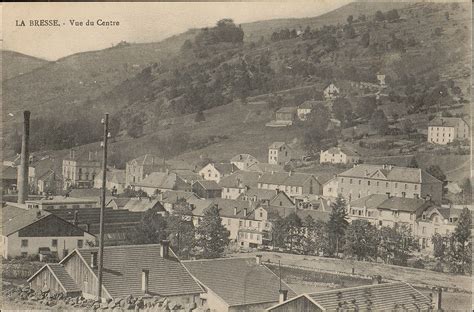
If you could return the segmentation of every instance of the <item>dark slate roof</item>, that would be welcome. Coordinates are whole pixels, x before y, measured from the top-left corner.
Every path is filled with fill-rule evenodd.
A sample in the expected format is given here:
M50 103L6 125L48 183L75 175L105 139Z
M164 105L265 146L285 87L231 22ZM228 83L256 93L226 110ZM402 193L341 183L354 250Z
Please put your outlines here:
M131 199L132 198L126 197L122 197L118 198L115 198L110 201L113 202L116 204L119 209L123 208Z
M342 152L343 153L349 156L359 156L359 154L355 151L345 148L335 147L333 147L327 150L327 152L331 154L338 154Z
M158 210L164 212L165 210L163 206L161 204L157 199L145 198L131 198L125 205L122 209L123 209L136 212L141 211L146 211L152 208L158 208Z
M277 191L275 190L262 189L254 188L250 188L243 193L237 198L240 200L245 200L245 198L252 199L256 196L257 201L262 200L266 200L268 201L272 199L277 195Z
M408 284L399 282L395 283L385 283L373 285L369 285L333 290L310 294L307 296L327 311L334 311L338 310L339 306L348 307L343 310L354 310L365 311L369 310L374 311L389 311L401 309L414 310L428 310L431 306L431 300Z
M33 208L28 210L10 206L6 206L2 208L2 235L7 236L16 232L27 226L28 226L44 218L48 217L51 214L48 212ZM40 214L38 217L38 211Z
M196 195L192 192L181 191L173 190L168 190L162 193L162 198L161 202L168 203L175 203L180 199L184 199L187 201L191 198L198 199Z
M218 172L219 172L223 175L227 175L232 173L238 170L238 169L234 164L228 163L214 163L213 165Z
M198 183L206 190L219 190L223 189L214 181L210 180L201 180L203 181L198 181L194 183Z
M17 180L17 168L3 165L2 170L2 180Z
M252 165L247 168L247 171L260 172L260 173L271 172L279 172L284 171L283 166L278 165L274 164L262 163L257 163Z
M417 168L400 167L394 166L384 167L383 165L379 165L361 164L354 167L344 172L339 174L338 176L348 177L363 178L371 178L377 171L381 171L387 178L388 181L393 181L413 183L442 183L424 170Z
M268 147L271 149L277 149L287 144L284 142L274 142Z
M386 194L372 194L367 196L366 196L356 200L350 202L350 206L353 207L361 208L365 207L368 209L375 209L386 200L389 198Z
M429 126L451 127L457 127L460 123L461 122L465 122L462 118L452 117L435 117L434 119L429 122Z
M257 172L245 171L239 170L228 176L221 179L219 183L220 187L235 188L239 187L239 180L243 187L247 186L251 188L257 187L257 183L259 178L261 174Z
M152 172L146 177L141 181L133 184L133 185L141 187L152 187L166 189L173 189L177 185L179 177L175 173L157 172Z
M149 154L145 154L145 155L140 156L128 162L130 163L134 161L138 163L137 164L142 166L147 165L162 165L163 163L163 159L157 156Z
M262 303L266 303L277 302L279 297L279 278L269 269L263 265L257 265L255 258L221 258L221 259L185 261L183 263L193 276L202 284L216 294L230 306L238 306ZM288 285L282 282L282 288L289 290L288 297L294 297L295 294Z
M274 172L272 173L264 173L258 181L260 183L283 185L294 186L301 186L309 179L315 175L305 173L295 172L290 173L288 172Z
M143 269L149 270L149 292L151 295L172 296L203 293L203 290L184 267L171 250L167 259L160 256L160 244L150 244L148 245L108 246L104 247L104 257L103 284L108 293L113 297L124 297L128 295L138 296L143 295L141 287L142 278L141 274ZM77 251L87 262L91 257L91 252L97 252L99 248L90 248L86 249L78 249ZM97 269L93 269L94 273L97 273Z
M430 205L430 203L422 199L411 198L395 197L388 198L382 203L378 207L378 209L393 210L411 212L415 212L426 207Z

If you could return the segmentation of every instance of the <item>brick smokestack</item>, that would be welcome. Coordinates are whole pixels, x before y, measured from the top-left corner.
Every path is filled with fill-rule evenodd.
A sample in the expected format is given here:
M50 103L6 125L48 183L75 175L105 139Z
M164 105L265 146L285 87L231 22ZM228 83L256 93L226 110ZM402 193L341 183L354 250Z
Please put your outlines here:
M28 192L29 186L28 182L29 164L29 141L30 115L30 111L24 111L24 115L23 132L21 150L21 161L20 166L18 172L18 177L17 181L18 187L18 204L24 204L28 197Z

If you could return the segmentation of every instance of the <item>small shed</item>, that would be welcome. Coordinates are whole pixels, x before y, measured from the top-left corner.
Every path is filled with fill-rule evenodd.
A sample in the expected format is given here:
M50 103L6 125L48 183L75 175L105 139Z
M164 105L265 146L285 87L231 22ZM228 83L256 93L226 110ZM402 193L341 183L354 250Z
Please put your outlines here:
M80 289L75 282L67 272L62 264L53 263L51 264L46 264L32 276L27 280L29 283L31 288L36 290L45 291L50 291L56 293L62 293L68 296L77 296L81 294L81 290Z

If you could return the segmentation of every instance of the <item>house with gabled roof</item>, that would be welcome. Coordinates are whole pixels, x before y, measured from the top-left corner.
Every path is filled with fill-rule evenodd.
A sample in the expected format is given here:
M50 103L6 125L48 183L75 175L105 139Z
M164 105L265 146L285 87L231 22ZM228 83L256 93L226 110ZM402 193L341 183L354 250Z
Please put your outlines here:
M232 174L233 173L238 170L237 166L233 164L229 163L210 163L205 166L199 171L199 175L205 180L210 180L219 183L221 179Z
M164 241L160 244L113 246L104 246L102 300L109 299L124 298L130 295L136 297L148 295L172 298L178 302L199 304L199 295L204 292L203 288L199 285L170 248L168 241ZM42 290L48 289L66 293L80 293L83 297L93 299L97 298L98 279L98 247L93 248L75 249L57 264L45 265L27 280L33 289Z
M309 194L313 194L317 195L322 193L322 185L314 175L305 173L297 172L293 172L276 172L263 174L258 181L258 188L263 189L267 189L280 190L285 192L289 197L300 195Z
M284 167L276 164L262 163L256 163L258 164L251 165L248 169L247 171L263 173L268 172L280 172L284 171Z
M125 176L126 174L125 180L126 186L132 185L140 182L153 172L161 172L165 171L165 163L164 159L154 155L150 154L146 154L131 160L126 163Z
M201 298L212 312L240 311L262 311L278 302L282 289L289 298L296 296L296 293L272 271L262 263L260 255L256 258L226 258L202 260L183 261L183 264L205 290L206 292L201 294Z
M113 168L108 168L106 176L106 189L112 191L114 195L117 194L123 193L125 188L126 182L126 172L127 171ZM96 176L94 180L94 188L100 189L102 188L103 174L103 170L100 170Z
M174 211L175 205L179 203L180 200L185 201L188 203L192 200L199 200L199 198L193 192L179 191L169 190L171 191L166 191L161 193L158 195L158 199L168 213L172 213Z
M276 165L283 166L291 160L293 159L294 150L287 144L284 142L274 142L269 146L268 151L268 163Z
M162 192L166 191L171 190L192 191L191 185L187 183L183 180L176 174L172 172L152 172L142 180L139 182L132 183L131 186L135 191L141 190L145 192L150 196L154 195L158 192Z
M336 98L340 95L341 91L339 89L335 84L331 82L332 83L327 84L325 88L324 86L323 92L324 98L327 100L332 100Z
M366 285L318 292L309 294L305 293L271 307L266 310L270 312L303 311L396 311L400 310L407 311L432 311L432 300L408 284L401 282L395 282L391 283L383 283L371 285Z
M249 200L258 203L263 204L267 204L277 195L278 191L276 190L270 190L254 188L252 188L247 190L243 193L237 198L238 200L249 201Z
M231 199L235 199L237 198L246 191L253 188L257 188L258 179L261 177L261 173L255 172L245 171L239 170L228 176L223 178L219 183L219 186L222 187L222 198Z
M63 219L49 212L34 208L27 209L23 207L12 206L15 204L11 204L2 208L2 240L3 246L2 257L7 258L21 256L36 255L40 254L40 250L45 255L47 254L61 258L71 250L75 248L84 246L88 241L95 242L95 236L74 224Z
M470 138L470 128L468 122L462 118L454 117L436 117L430 121L428 127L428 142L435 144L439 144L444 145L452 142L455 140L464 140Z
M329 101L313 100L308 100L299 105L297 109L297 115L300 120L303 121L307 120L308 116L311 112L312 110L318 106L328 107L331 105L327 102Z
M352 150L342 147L332 147L325 151L320 151L320 163L343 164L352 164L360 162L360 155L356 152Z
M338 179L338 194L340 194L350 201L373 194L385 194L397 197L418 198L428 198L437 203L441 202L443 185L442 182L437 179L424 170L419 168L400 167L391 165L382 165L360 164L337 175Z
M222 187L214 181L203 180L201 181L197 181L193 183L192 187L192 191L199 197L208 199L221 197L222 193Z
M254 165L259 163L259 161L253 156L249 154L239 154L231 158L230 163L235 165L239 170L242 170L247 171L250 166Z
M69 156L62 160L62 174L64 181L63 185L65 189L72 187L81 188L89 188L93 187L95 177L101 169L101 163L100 156L97 151L76 151L71 148Z

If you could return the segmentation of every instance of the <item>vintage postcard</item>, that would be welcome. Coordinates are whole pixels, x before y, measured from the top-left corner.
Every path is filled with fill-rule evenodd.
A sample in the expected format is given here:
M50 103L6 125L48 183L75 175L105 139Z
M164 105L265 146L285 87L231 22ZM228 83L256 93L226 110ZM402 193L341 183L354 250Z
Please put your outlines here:
M174 311L178 312L453 311L472 311L472 238L471 117L472 3L468 1L397 1L317 0L293 2L160 2L6 3L2 5L1 108L2 177L1 311Z

